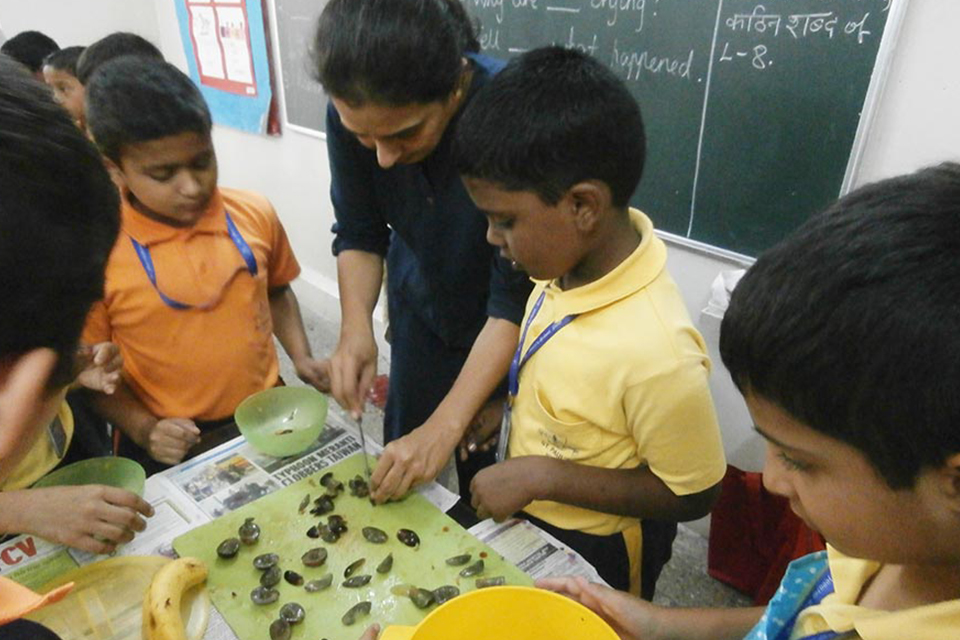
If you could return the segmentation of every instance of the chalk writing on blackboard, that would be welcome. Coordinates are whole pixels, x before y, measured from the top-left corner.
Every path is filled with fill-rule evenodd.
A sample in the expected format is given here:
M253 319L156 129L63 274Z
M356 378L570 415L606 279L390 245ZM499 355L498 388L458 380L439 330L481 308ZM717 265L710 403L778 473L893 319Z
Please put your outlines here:
M648 152L644 178L631 203L649 212L659 228L683 237L752 256L781 238L810 214L838 196L889 12L889 0L463 0L468 12L479 20L482 51L496 57L510 57L540 46L553 44L584 51L608 65L625 82L640 104L647 124Z

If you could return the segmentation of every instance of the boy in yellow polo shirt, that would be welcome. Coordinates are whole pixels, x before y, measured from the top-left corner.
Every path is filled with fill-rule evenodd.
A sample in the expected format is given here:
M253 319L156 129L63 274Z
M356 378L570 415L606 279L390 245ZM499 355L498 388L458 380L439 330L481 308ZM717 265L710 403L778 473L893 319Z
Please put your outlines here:
M41 84L32 80L20 67L0 55L0 289L5 303L0 318L0 536L10 533L33 534L54 542L96 553L107 553L145 527L144 516L153 515L151 506L132 492L96 485L29 489L29 485L56 465L66 447L71 428L69 411L62 402L65 390L74 377L78 339L88 308L102 293L104 264L118 231L118 198L97 152ZM0 624L23 613L23 609L9 610L11 605L30 605L18 593L10 600L4 579L0 577Z
M509 458L475 476L472 488L477 514L502 519L518 511L584 555L610 584L640 592L641 518L678 522L708 514L725 471L725 460L708 382L710 364L702 338L692 324L676 286L665 268L666 249L646 215L628 207L644 162L644 133L639 108L622 83L606 68L586 55L555 47L532 51L512 61L468 107L457 128L458 163L470 196L489 219L488 240L535 280L510 375L510 403L501 437Z
M295 295L288 284L300 273L282 225L269 202L259 194L217 187L217 164L211 138L211 115L198 89L182 72L162 60L129 56L112 60L99 67L87 84L87 125L122 193L121 232L107 266L105 297L91 312L82 338L89 345L109 340L119 346L124 359L124 380L113 395L95 398L97 409L126 435L120 451L137 458L151 470L181 461L205 434L222 427L229 429L236 406L247 396L279 384L274 334L289 354L301 379L326 390L326 364L312 358Z
M625 594L570 578L543 581L540 586L566 593L602 614L623 638L690 640L742 639L753 640L953 640L960 637L960 337L960 304L960 164L949 163L861 188L837 202L757 260L735 289L721 327L720 352L749 408L758 432L768 441L763 480L768 490L789 499L792 509L827 540L828 549L792 562L768 608L714 609L672 609L654 606Z

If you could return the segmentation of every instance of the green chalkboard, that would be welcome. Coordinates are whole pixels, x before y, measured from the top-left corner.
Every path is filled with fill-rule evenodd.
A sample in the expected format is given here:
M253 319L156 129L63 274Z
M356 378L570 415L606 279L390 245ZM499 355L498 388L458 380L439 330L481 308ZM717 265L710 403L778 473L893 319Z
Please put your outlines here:
M496 57L511 57L537 46L558 44L587 51L612 68L623 79L642 107L647 131L647 162L643 179L631 203L648 213L660 230L730 252L752 257L771 245L839 195L885 31L896 0L463 0L468 12L480 21L483 52Z

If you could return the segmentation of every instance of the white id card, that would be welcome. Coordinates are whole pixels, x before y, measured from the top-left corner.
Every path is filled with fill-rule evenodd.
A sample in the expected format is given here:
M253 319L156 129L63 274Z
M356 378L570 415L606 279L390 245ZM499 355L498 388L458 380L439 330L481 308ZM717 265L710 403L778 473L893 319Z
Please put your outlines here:
M512 426L511 413L511 407L509 402L505 402L497 446L496 457L497 462L505 461Z

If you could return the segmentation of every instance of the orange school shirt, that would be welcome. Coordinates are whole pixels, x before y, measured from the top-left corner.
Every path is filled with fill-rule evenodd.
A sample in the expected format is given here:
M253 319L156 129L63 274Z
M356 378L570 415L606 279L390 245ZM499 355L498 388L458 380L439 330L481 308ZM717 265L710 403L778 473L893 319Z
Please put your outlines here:
M249 192L223 188L216 192L204 214L192 228L173 227L141 215L125 200L121 213L121 231L107 263L104 299L92 308L83 333L83 342L91 344L110 340L118 345L124 359L124 379L149 410L158 417L182 417L200 420L215 420L231 416L239 403L252 393L274 386L280 376L267 289L289 284L301 271L275 211L265 197ZM168 298L195 307L181 311L166 304L151 283L130 238L148 248L156 271L157 286ZM253 277L227 230L226 210L256 258L258 274Z

